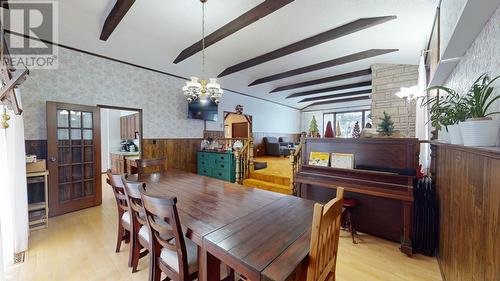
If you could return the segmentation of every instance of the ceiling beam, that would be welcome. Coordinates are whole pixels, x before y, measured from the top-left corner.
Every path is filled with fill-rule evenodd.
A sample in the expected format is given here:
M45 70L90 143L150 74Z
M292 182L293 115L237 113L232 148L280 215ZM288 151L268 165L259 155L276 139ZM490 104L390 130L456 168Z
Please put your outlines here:
M373 93L371 89L367 89L369 90L363 90L350 92L337 94L327 95L325 96L313 97L300 100L299 103L315 101L328 99L335 98L353 97L358 96L369 94Z
M336 91L355 88L363 87L372 85L372 80L368 81L356 83L342 85L326 88L319 89L308 91L300 92L289 95L285 98L292 98L310 95L321 93L331 92Z
M4 8L5 9L9 9L9 7L8 0L0 0L0 7Z
M232 66L227 68L221 73L218 76L219 78L266 62L318 45L365 29L397 18L395 16L385 16L381 17L360 18L356 20L305 39L286 46L267 53Z
M117 0L111 11L107 17L103 26L102 31L100 36L100 40L106 41L110 36L115 29L131 7L136 0Z
M355 97L351 98L341 99L332 100L317 102L311 104L303 108L304 109L312 106L321 105L338 103L354 101L365 100L372 98L368 95L368 96Z
M398 51L398 49L371 49L368 50L352 54L342 57L330 60L307 66L284 72L261 78L260 78L249 84L249 86L252 86L269 82L286 78L302 74L336 66L369 58L393 52Z
M282 86L274 89L269 93L272 93L289 90L316 85L342 80L358 77L369 75L372 73L371 68L366 69L342 74L313 80Z
M205 48L206 48L227 37L264 17L276 11L295 0L266 0L227 24L205 37ZM202 40L200 40L182 51L173 62L176 64L192 56L201 51L203 47Z

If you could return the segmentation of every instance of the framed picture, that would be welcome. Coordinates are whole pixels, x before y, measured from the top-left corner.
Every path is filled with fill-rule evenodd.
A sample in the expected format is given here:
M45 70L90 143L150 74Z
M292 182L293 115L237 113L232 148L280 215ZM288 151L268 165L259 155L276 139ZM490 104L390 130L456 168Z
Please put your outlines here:
M329 161L329 153L321 152L311 152L309 158L309 160L308 164L311 165L328 167Z
M331 153L331 167L336 168L350 169L354 169L354 154L335 153Z

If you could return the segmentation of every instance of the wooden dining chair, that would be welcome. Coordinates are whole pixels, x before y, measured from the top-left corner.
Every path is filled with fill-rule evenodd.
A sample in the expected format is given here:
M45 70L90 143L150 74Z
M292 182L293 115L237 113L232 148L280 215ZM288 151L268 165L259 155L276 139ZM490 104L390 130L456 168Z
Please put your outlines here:
M338 248L339 236L341 224L342 206L344 190L343 188L338 187L336 197L324 205L317 203L314 206L309 257L309 263L307 271L307 281L334 281Z
M137 166L138 174L141 175L149 173L153 173L164 172L165 170L166 158L155 158L153 159L139 159L135 160Z
M126 243L130 242L131 234L131 220L127 199L125 192L124 186L120 175L114 174L110 171L112 170L107 170L107 177L106 181L112 188L116 202L117 206L118 216L118 226L116 246L115 253L120 251L122 240ZM129 266L133 265L132 264L132 253L130 249L129 254Z
M158 281L161 277L161 272L165 273L169 279L182 281L187 280L193 280L198 278L198 266L197 259L198 255L197 246L190 240L184 237L179 218L176 206L177 198L166 198L156 197L148 194L144 188L140 189L150 231L151 243L153 270L150 280ZM166 240L165 237L172 237ZM168 228L164 225L168 223Z
M122 180L129 208L131 224L131 241L130 245L131 249L131 259L132 273L136 273L139 259L147 255L150 250L150 240L145 211L143 205L140 191L140 188L145 188L145 184L140 182L135 182L127 180L124 175Z

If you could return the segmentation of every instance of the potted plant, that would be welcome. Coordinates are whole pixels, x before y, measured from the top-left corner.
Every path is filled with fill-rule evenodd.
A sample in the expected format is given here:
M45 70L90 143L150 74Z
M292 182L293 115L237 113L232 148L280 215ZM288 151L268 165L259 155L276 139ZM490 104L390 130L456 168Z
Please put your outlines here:
M432 104L430 110L430 118L431 124L438 130L442 130L444 128L449 134L450 142L453 144L463 144L463 141L459 124L467 119L468 115L468 106L465 98L460 96L456 91L442 86L436 86L428 89L429 90L437 89L442 90L449 94L444 97L435 97L429 100L422 105Z
M500 94L494 93L493 82L498 79L500 75L492 79L487 74L483 74L477 79L469 89L465 98L469 107L469 114L468 119L460 124L460 126L464 140L464 145L469 146L496 146L500 125L500 120L492 118L491 116L500 112L491 112L490 108L494 103L495 101L500 99Z
M432 125L436 127L435 121L448 127L450 125L459 124L460 129L464 145L469 146L495 146L497 141L500 124L500 120L491 118L491 116L500 112L491 112L490 108L496 100L500 100L500 95L494 93L493 82L497 80L500 76L491 79L488 74L483 74L474 82L465 95L461 97L455 90L442 86L432 87L428 90L439 89L449 93L442 101L437 98L431 99L426 103L432 103L431 110L431 119Z

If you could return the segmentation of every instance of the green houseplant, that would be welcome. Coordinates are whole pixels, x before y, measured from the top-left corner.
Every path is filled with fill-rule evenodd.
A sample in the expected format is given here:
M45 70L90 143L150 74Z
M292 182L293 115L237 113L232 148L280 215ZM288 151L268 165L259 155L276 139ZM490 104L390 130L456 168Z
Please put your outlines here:
M458 124L463 140L463 144L467 146L495 146L498 137L498 133L500 126L500 120L491 118L491 116L500 112L492 112L490 109L495 102L500 99L500 94L495 94L493 84L500 76L492 78L486 73L479 76L463 96L456 91L447 87L441 86L432 87L427 90L439 89L447 93L446 97L440 99L436 98L429 100L424 104L431 104L431 124L439 130L441 124L447 127Z
M432 90L436 89L444 91L448 94L443 97L435 97L423 103L422 106L430 104L430 121L432 126L439 130L445 129L449 134L451 143L456 144L463 144L459 123L465 121L468 116L468 110L467 103L464 97L461 97L455 90L440 86L437 86L427 89Z

